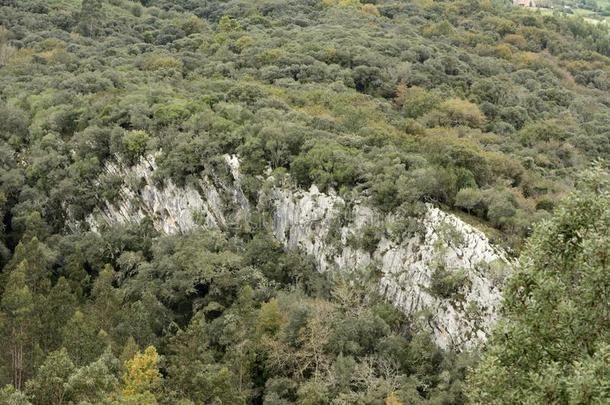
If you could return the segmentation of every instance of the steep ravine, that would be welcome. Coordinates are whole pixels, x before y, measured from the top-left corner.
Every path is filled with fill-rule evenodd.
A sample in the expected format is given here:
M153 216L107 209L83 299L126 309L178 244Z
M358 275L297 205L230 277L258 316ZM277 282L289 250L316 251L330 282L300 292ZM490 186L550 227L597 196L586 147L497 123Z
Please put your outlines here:
M347 270L372 266L381 273L379 287L382 294L399 308L432 331L438 344L446 348L468 348L485 340L490 327L495 321L501 297L499 286L502 278L510 269L509 261L500 250L492 246L484 234L461 220L429 205L414 231L401 238L385 236L395 233L389 229L397 223L398 218L381 213L360 203L348 205L340 196L322 193L313 185L310 190L272 187L255 207L247 201L240 187L239 162L235 156L224 156L232 177L230 184L217 184L203 176L196 186L178 187L169 180L160 188L153 181L155 166L154 157L148 156L135 166L125 167L119 164L107 164L106 171L126 179L114 204L107 203L86 220L93 231L102 223L114 224L150 218L156 229L167 234L188 232L197 227L224 228L228 222L246 218L255 210L268 210L269 226L276 238L287 248L300 248L315 258L320 271ZM127 184L139 184L140 189L134 190ZM439 285L448 287L448 291L439 290Z

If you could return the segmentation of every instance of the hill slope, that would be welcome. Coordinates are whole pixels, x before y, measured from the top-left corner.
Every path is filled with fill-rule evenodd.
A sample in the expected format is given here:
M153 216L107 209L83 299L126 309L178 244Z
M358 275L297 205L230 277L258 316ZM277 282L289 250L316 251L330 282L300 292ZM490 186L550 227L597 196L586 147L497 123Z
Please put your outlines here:
M310 189L347 206L338 218L339 225L361 220L349 216L361 209L395 220L391 227L357 227L350 242L375 259L386 241L411 239L432 205L454 213L485 230L492 240L517 255L536 221L548 217L559 199L573 188L575 174L596 158L610 158L610 38L606 27L559 15L543 15L496 0L431 1L279 0L142 0L0 0L0 211L3 217L0 286L0 332L3 343L0 383L14 385L0 392L0 398L37 403L127 401L138 403L274 403L464 403L463 382L472 357L437 348L427 328L386 303L379 294L380 267L373 263L360 271L319 273L323 259L312 250L288 249L291 235L274 232L271 190L307 197ZM234 176L225 156L240 156L240 204L258 208L241 218L228 196L218 193L228 220L214 232L204 228L170 235L158 226L166 212L142 209L137 221L91 221L105 208L123 204L125 186L139 202L150 187L201 191L204 177L216 185L230 184ZM464 272L451 266L441 271L433 287L442 296L464 293ZM150 179L105 168L134 166L150 155L156 168ZM315 245L319 229L314 222L300 243ZM199 212L184 220L202 224L213 221ZM463 305L460 313L476 313L477 308ZM341 226L326 231L336 239Z

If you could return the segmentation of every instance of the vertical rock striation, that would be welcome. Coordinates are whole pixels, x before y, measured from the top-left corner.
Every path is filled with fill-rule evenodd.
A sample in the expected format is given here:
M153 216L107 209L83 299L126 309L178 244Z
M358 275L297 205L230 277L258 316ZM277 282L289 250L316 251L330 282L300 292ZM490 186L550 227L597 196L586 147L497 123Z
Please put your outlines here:
M320 193L314 185L309 191L274 190L272 200L275 206L273 218L273 231L277 239L289 248L300 248L314 256L321 271L336 269L352 269L373 266L381 272L380 292L399 308L430 326L439 345L446 348L467 348L485 340L490 327L496 319L501 297L499 287L501 275L511 266L503 253L492 246L484 234L455 217L431 206L427 206L418 233L404 240L398 241L390 240L383 231L374 251L369 252L349 242L362 236L365 227L389 224L393 219L358 203L346 214L339 211L345 210L345 202L339 197ZM433 279L439 268L446 274L459 273L459 288L450 296L440 295L433 290ZM354 219L341 225L338 231L332 228L337 226L335 220L340 216ZM337 235L334 241L328 236L331 231Z
M272 207L270 228L277 239L287 248L299 248L314 257L320 271L349 270L367 267L374 267L381 275L379 285L380 292L397 307L431 329L438 345L445 348L467 348L484 341L496 317L501 298L499 287L503 275L510 270L510 263L504 254L492 246L484 234L461 220L434 207L428 205L415 231L402 238L389 237L388 225L397 220L391 215L385 215L361 203L349 205L339 196L322 193L313 185L310 190L295 190L288 188L273 188L267 196L267 207ZM107 203L87 219L93 231L102 223L115 224L150 218L156 229L167 234L189 231L199 226L224 229L228 215L246 217L253 209L241 191L238 158L226 155L225 159L233 178L232 184L218 185L205 176L194 186L178 187L168 179L161 188L153 182L154 158L148 156L135 166L124 168L117 164L107 164L106 171L126 177L135 176L141 188L135 190L124 184L115 203ZM378 235L364 241L372 228Z
M197 184L178 188L171 179L166 179L161 186L156 184L153 177L156 166L154 156L142 157L138 164L130 167L125 167L118 163L108 163L105 168L107 174L119 176L126 179L120 189L118 200L112 203L107 202L87 218L87 222L92 230L96 231L100 223L113 224L121 224L129 222L138 222L147 217L151 219L155 229L166 234L183 233L191 230L198 226L223 229L227 226L226 214L229 207L245 215L250 211L249 203L241 191L239 176L239 163L236 157L225 156L225 159L233 177L233 184L217 186L207 177L201 178ZM128 183L138 184L136 190Z

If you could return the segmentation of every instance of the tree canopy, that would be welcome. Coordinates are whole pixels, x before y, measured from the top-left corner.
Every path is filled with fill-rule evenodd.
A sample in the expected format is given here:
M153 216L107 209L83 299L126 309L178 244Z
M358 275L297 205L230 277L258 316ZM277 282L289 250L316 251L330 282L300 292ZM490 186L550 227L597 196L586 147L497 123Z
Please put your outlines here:
M589 403L604 403L610 400L610 365L609 361L610 342L607 294L610 287L610 176L608 170L598 166L587 172L580 178L578 192L570 195L558 205L551 219L540 224L529 241L521 259L521 266L508 283L504 292L503 319L496 329L482 361L470 379L471 395L474 403L556 403L560 404Z

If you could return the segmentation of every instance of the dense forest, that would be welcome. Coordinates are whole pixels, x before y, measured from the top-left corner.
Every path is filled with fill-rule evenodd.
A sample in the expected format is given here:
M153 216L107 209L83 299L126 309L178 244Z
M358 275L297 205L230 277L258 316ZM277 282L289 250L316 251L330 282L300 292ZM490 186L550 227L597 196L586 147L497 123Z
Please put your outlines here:
M606 160L610 159L610 33L606 25L592 25L580 18L513 7L511 1L479 0L0 0L0 300L0 404L331 404L604 403L610 400L610 233L610 180ZM425 203L441 207L481 229L520 263L506 285L502 317L486 348L469 351L443 350L407 316L377 295L374 272L318 272L314 261L300 250L285 250L256 219L224 228L166 236L148 221L90 229L85 218L102 204L116 199L123 179L104 170L107 163L135 164L144 156L155 155L159 186L169 179L178 186L196 185L200 176L227 177L223 155L239 155L245 196L255 204L270 174L303 189L315 185L348 201L363 200L380 211L407 218L416 217Z

